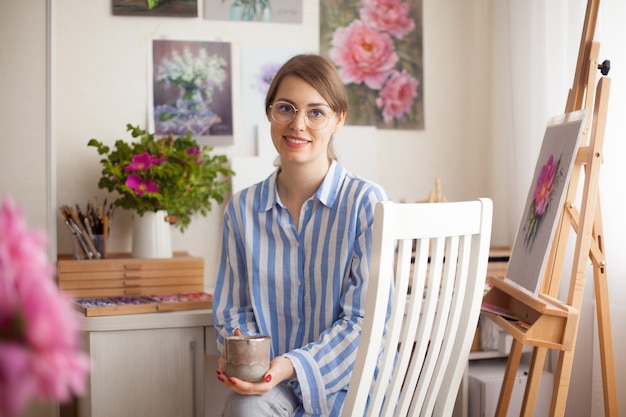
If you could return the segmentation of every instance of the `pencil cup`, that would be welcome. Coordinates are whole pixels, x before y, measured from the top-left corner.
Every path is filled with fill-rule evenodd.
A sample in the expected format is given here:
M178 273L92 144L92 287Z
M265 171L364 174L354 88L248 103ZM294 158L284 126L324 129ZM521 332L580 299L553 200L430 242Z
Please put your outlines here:
M93 235L91 239L96 250L100 255L100 259L105 259L107 255L107 235L98 234L97 235Z
M225 338L224 346L226 363L226 367L225 372L227 376L253 382L262 381L265 374L269 368L271 340L270 336L260 336L231 336Z
M74 255L75 260L97 259L105 259L107 255L107 235L92 235L91 240L93 247L100 255L99 257L94 253L90 256L92 252L91 248L85 240L81 240L76 235L72 235L72 240Z
M88 259L76 235L72 235L72 243L74 255L74 259L79 260Z

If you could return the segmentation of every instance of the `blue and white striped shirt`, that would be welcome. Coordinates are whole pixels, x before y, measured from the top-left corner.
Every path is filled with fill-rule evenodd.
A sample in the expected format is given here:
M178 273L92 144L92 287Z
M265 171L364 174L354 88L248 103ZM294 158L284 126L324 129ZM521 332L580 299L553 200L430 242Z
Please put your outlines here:
M218 335L218 346L221 350L224 338L240 327L243 334L266 334L272 336L272 356L283 355L291 360L298 376L288 383L303 403L296 412L297 416L313 415L338 416L346 393L358 346L365 305L372 239L372 226L376 202L387 199L386 193L379 185L355 177L334 161L315 195L304 203L300 216L300 227L296 228L287 209L281 202L276 189L278 170L265 180L234 195L225 210L221 258L214 297L214 319Z

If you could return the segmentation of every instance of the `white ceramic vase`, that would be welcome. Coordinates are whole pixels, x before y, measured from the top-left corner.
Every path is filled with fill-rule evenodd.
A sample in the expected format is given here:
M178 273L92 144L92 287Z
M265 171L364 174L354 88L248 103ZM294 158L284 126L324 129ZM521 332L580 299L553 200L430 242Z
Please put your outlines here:
M135 213L133 219L132 250L132 256L136 258L171 258L173 254L172 250L171 225L168 221L168 215L166 211L161 210L156 212L147 212L140 216Z

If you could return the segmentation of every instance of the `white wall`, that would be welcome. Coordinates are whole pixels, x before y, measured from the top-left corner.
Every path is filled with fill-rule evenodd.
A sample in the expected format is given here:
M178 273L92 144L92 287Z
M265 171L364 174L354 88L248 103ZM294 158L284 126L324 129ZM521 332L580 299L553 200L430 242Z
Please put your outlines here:
M0 87L0 126L2 126L0 160L0 202L6 193L10 193L16 205L28 207L25 214L29 224L35 227L48 228L49 199L47 177L49 170L47 100L47 10L44 3L32 1L27 2L13 1L0 2L0 55L1 68ZM22 22L19 24L9 24L9 22Z
M83 1L75 0L51 1L56 7L53 56L56 60L51 85L45 82L45 4L39 1L0 0L0 22L2 75L0 79L0 121L3 128L2 149L0 153L0 191L10 190L27 209L29 220L53 230L50 220L50 202L82 203L96 195L104 196L96 187L99 174L98 157L85 143L93 137L109 142L124 136L126 122L145 124L147 108L146 48L153 35L188 36L233 41L235 69L238 61L237 47L243 45L271 45L276 31L284 31L286 46L318 50L318 1L304 0L303 24L228 23L198 19L113 17L110 13L110 0ZM435 176L441 177L444 195L450 200L489 196L495 200L494 244L511 244L518 214L508 203L525 196L530 175L517 177L519 190L502 182L512 167L503 162L510 151L501 140L512 133L505 120L496 120L498 98L504 94L492 80L502 75L494 46L502 39L494 36L498 25L507 21L495 17L502 0L424 0L425 126L424 131L380 131L378 164L379 178L394 199L416 200L425 198L434 186ZM605 142L605 162L601 175L601 190L610 293L616 353L626 350L626 338L620 324L626 317L621 295L625 293L626 263L623 259L620 239L626 232L621 208L625 206L626 194L623 187L626 121L622 114L626 104L624 32L626 5L622 0L604 0L601 7L597 38L602 44L601 57L611 58L613 82ZM546 117L564 109L566 90L571 84L585 1L552 0L548 2L529 2L544 19L528 25L529 37L554 36L554 22L558 20L564 40L546 55L525 50L523 44L508 47L519 71L557 71L546 80L544 97L527 96L528 83L516 83L514 97L523 103L515 112L530 138L525 163L534 166L533 152L546 124L543 115L531 112L536 105L543 106ZM593 292L588 279L567 414L574 417L598 414L589 410L599 383L589 383L592 374L597 376L597 367L592 370ZM207 267L205 283L208 290L213 287L221 225L221 208L217 208L206 218L198 217L184 235L174 234L174 248L205 257ZM231 156L248 156L254 153L253 142L238 135L244 115L236 112L234 145L215 149ZM110 240L112 250L130 250L129 215L118 217ZM56 137L57 196L42 197L54 170L46 167L45 144ZM621 414L626 413L626 364L618 359L616 366ZM60 254L71 250L69 235L59 226L57 242ZM52 113L45 111L46 88L55 90ZM234 109L241 108L241 86L234 85ZM509 21L523 23L522 16L512 14ZM553 19L565 13L565 20Z

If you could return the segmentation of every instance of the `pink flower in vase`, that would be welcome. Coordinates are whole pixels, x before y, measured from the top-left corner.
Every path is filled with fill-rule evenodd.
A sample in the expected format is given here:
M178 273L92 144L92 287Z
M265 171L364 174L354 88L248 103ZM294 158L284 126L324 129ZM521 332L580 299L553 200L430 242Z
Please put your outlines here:
M155 182L151 180L141 178L140 176L135 174L130 174L125 183L127 186L135 191L136 195L141 195L145 193L157 193L159 188Z
M159 165L162 161L156 157L146 152L141 154L132 156L132 163L124 167L124 171L145 171L154 165Z
M190 147L192 148L187 149L187 151L186 151L188 155L192 155L199 156L201 155L201 152L199 148L195 147Z
M196 164L201 165L202 163L202 161L200 157L202 155L202 151L198 148L197 147L194 147L187 149L187 155L192 156L194 156L199 157L195 160ZM182 162L181 160L181 164L184 164L183 160Z
M53 266L48 260L45 249L46 237L42 232L28 230L22 212L14 207L11 199L7 194L0 209L0 416L10 416L19 414L31 399L65 402L74 394L83 395L86 388L86 377L89 372L89 357L79 349L79 323L70 301L61 294L53 280Z

